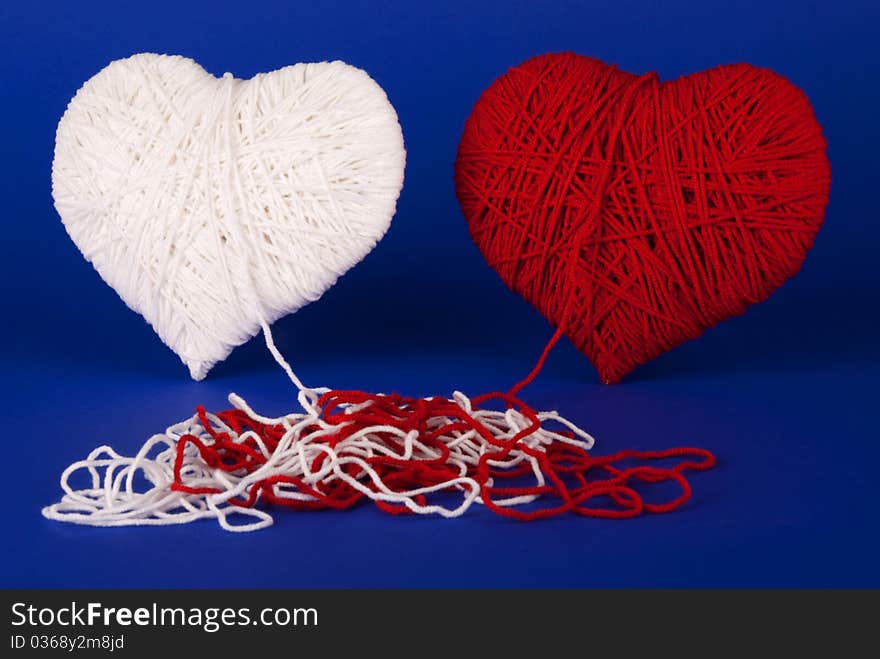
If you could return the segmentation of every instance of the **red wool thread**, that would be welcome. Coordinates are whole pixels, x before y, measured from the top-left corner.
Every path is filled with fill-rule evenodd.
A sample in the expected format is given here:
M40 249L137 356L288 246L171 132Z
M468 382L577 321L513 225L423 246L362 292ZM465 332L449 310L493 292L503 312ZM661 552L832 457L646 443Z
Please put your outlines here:
M590 517L625 519L645 513L664 513L677 509L690 498L692 490L683 472L705 470L717 464L712 452L695 448L678 448L660 451L622 451L610 456L594 457L580 447L556 442L543 450L527 446L522 441L543 425L537 412L510 394L490 393L471 400L474 409L494 400L521 412L531 423L509 439L499 439L486 425L455 402L444 398L415 399L393 394L388 395L332 390L322 395L317 402L323 420L336 428L320 440L335 450L346 439L369 427L386 426L418 434L420 443L438 456L432 459L402 459L381 454L363 458L385 486L398 493L458 480L464 475L478 482L482 504L497 514L528 522L569 512ZM220 495L224 489L188 485L182 470L187 449L192 444L209 468L239 475L256 473L274 453L287 430L283 425L264 424L236 408L216 415L236 436L215 428L201 406L196 413L212 440L207 441L185 434L177 443L172 490L197 495ZM292 475L276 474L253 482L241 497L227 501L238 508L252 508L259 501L296 510L349 509L368 495L340 478L313 484ZM491 447L465 475L449 462L449 448L441 437L455 431L476 431ZM511 468L502 465L516 449L537 460L544 477L544 485L516 485L516 481L531 476L532 466L522 462ZM678 486L679 496L659 503L646 501L637 486L669 482ZM496 503L498 498L537 497L551 504L525 509ZM404 452L399 434L374 432L395 456ZM380 492L358 464L346 464L347 476ZM395 515L411 513L407 507L377 498L373 500L382 511ZM319 472L326 454L320 454L311 465L311 472ZM429 419L448 418L444 425L430 427ZM426 495L415 495L418 506L427 506ZM671 459L681 460L670 467L661 464ZM291 498L291 490L306 497ZM574 433L559 431L570 438Z
M592 361L604 383L616 383L634 368L767 297L799 269L823 221L830 185L830 169L821 128L804 93L778 74L746 64L723 66L663 83L655 73L637 76L590 58L564 52L536 57L502 75L481 96L467 121L457 157L455 175L457 193L473 239L492 268L558 329L551 345L564 334Z

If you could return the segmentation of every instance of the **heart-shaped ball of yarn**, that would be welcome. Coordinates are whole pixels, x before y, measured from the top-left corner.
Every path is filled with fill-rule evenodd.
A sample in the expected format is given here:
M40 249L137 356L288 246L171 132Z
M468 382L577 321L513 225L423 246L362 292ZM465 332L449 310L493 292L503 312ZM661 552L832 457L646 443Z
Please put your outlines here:
M143 315L166 344L181 357L194 379L202 379L211 367L267 324L319 298L345 271L361 260L387 231L402 186L405 157L402 134L397 117L383 90L363 71L339 61L293 65L246 80L213 77L192 60L177 56L141 54L113 62L85 83L72 100L58 125L52 174L54 203L71 238L108 284L114 288L129 307Z
M466 124L456 163L456 190L472 237L492 268L591 359L604 383L617 382L635 367L766 298L798 270L823 220L830 184L830 169L821 128L804 93L778 74L749 65L723 66L663 83L653 74L637 76L572 53L538 56L505 73L482 94Z

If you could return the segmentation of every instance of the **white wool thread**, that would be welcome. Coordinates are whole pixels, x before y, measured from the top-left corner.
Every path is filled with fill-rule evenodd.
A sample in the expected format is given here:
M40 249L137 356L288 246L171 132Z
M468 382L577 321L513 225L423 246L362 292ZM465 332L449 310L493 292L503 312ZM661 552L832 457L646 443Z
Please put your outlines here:
M342 426L323 421L314 403L327 388L302 388L299 395L305 411L271 419L255 413L241 397L230 393L229 402L259 422L282 426L287 430L272 453L251 430L238 435L215 415L206 415L213 427L229 434L233 442L256 441L267 462L251 473L231 473L208 467L193 444L186 446L181 474L191 488L220 488L219 494L199 495L171 490L178 442L183 435L192 435L209 446L214 440L195 415L150 438L133 458L122 456L107 445L97 448L84 459L69 466L61 475L62 500L43 509L46 518L77 524L103 527L147 525L158 526L187 523L212 517L227 531L247 533L273 525L273 516L265 510L232 506L228 501L243 496L253 484L276 475L295 476L321 492L322 485L341 479L371 499L405 505L412 513L453 518L462 515L475 503L482 504L479 483L467 475L485 453L498 450L476 431L450 431L439 437L449 449L447 464L455 467L461 476L432 486L397 492L385 484L367 460L379 454L404 460L427 460L439 458L438 452L420 441L419 433L385 425L366 426L332 448L320 440ZM523 449L546 451L551 443L562 442L588 450L594 445L593 437L553 411L537 413L541 423L554 422L573 432L575 439L542 426L521 439L504 461L489 461L492 467L513 468L525 462L530 465L536 486L546 483L537 459ZM513 408L501 411L474 409L468 397L456 391L451 400L490 430L497 440L509 440L533 422ZM460 501L454 506L418 503L415 497L452 489L460 493ZM302 501L312 501L316 498L281 484L276 486L276 495ZM496 500L498 506L521 506L538 499L536 494ZM449 425L449 417L432 417L427 424L428 431ZM395 453L381 434L396 436L403 447ZM352 477L343 468L354 463L360 470L358 477ZM320 470L312 471L310 467L322 453L325 457ZM86 486L77 488L70 480L85 475ZM346 413L356 413L363 405L346 407ZM265 332L267 345L271 345L271 333ZM230 521L236 515L242 516L245 521ZM146 489L137 485L142 482L150 483Z
M363 71L339 61L293 65L246 80L213 77L192 60L177 56L141 54L113 62L84 84L72 100L58 125L52 173L54 203L71 238L108 284L116 290L129 307L143 315L165 343L181 357L194 379L202 379L211 367L269 323L319 298L343 273L364 258L388 229L402 185L405 160L402 132L395 112L382 89Z

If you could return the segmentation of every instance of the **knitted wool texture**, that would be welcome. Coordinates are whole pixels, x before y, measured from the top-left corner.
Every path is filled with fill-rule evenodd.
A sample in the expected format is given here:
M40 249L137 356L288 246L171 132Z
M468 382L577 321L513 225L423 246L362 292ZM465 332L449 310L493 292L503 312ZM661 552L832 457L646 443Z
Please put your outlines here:
M73 99L58 126L52 174L54 203L70 236L87 259L132 309L144 315L164 342L181 357L194 379L202 379L213 365L258 332L262 322L270 323L318 298L373 248L388 228L402 186L405 156L402 134L397 117L383 90L363 71L338 61L290 66L243 81L227 75L218 80L189 58L141 53L112 63L85 83Z
M573 53L538 56L500 76L481 96L466 124L455 165L457 193L474 242L505 283L528 301L590 358L604 383L615 383L636 367L765 298L798 271L822 222L830 188L830 168L821 129L803 92L776 73L749 65L723 66L663 83L655 73L637 76Z

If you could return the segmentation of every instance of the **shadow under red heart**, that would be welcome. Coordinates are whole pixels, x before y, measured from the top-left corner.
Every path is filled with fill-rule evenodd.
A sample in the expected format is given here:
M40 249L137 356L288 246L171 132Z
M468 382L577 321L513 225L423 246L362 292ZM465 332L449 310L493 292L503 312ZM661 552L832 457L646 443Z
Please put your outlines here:
M572 53L538 56L505 73L482 94L466 123L455 168L457 194L472 237L491 267L591 359L603 382L615 383L636 367L764 299L798 271L822 223L829 195L830 171L822 130L804 93L776 72L743 64L719 67L664 83L654 73L637 76Z

